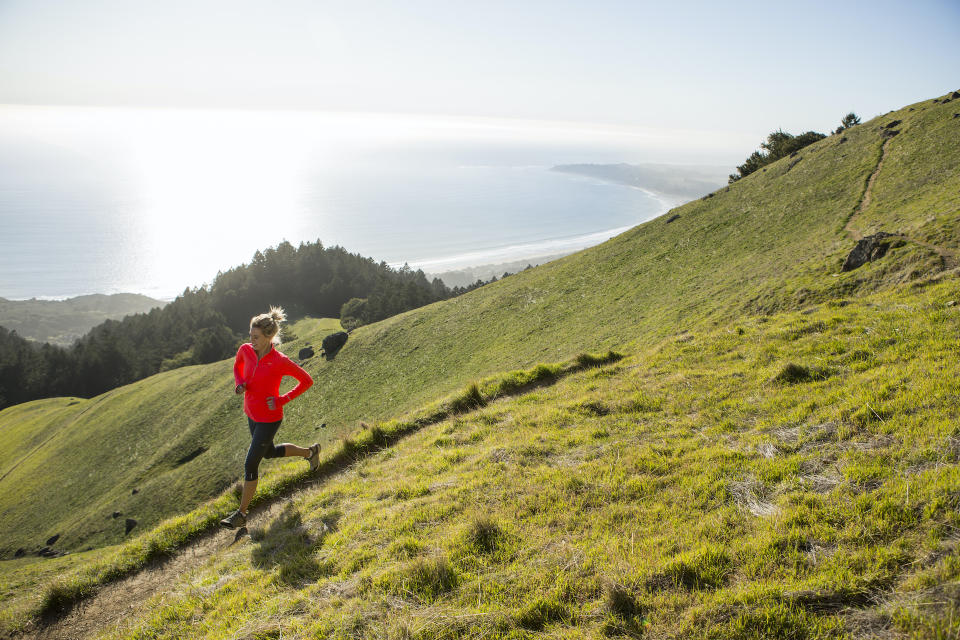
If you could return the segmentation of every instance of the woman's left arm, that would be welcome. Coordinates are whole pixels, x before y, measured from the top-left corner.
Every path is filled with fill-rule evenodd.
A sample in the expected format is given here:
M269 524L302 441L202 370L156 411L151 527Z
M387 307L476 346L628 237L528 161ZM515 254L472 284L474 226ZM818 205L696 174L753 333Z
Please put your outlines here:
M283 406L307 390L313 383L312 377L301 367L288 358L287 365L284 370L284 374L292 376L298 380L298 384L288 392L279 397L279 405Z

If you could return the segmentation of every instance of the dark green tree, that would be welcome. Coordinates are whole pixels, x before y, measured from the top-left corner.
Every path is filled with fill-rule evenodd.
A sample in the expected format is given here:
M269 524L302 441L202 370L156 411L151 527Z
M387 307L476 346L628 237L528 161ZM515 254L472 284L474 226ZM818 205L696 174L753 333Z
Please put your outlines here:
M781 130L769 134L766 140L760 144L761 151L754 151L743 164L737 167L738 174L730 174L728 182L732 183L746 176L771 163L788 156L813 143L827 137L823 134L812 131L811 130L796 136Z

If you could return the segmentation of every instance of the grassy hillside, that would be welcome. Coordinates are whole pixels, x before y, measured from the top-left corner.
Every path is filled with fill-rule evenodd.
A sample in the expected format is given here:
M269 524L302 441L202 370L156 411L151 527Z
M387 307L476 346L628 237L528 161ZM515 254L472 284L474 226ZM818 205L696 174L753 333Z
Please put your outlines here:
M795 637L832 636L861 623L935 631L945 611L920 609L890 596L954 583L956 511L955 394L956 279L960 122L949 105L925 101L832 136L705 198L606 243L457 298L359 329L335 361L308 361L318 386L289 406L282 439L312 442L322 419L331 424L325 443L355 431L356 420L384 421L418 410L487 375L614 347L631 357L606 369L563 376L557 384L440 425L416 422L420 432L353 470L357 475L299 494L290 510L270 517L252 543L218 556L130 625L150 628L139 637L156 637L202 612L211 634L276 632L252 627L290 610L304 632L321 620L342 636L396 637L523 636L544 627L559 637L660 629L662 635L753 636L778 624ZM46 400L0 411L0 430L11 444L0 456L3 548L7 554L61 532L63 548L76 550L122 539L122 512L147 527L222 491L238 477L247 438L226 362L162 374L88 401ZM839 270L857 235L878 229L906 236L885 258L847 274ZM13 612L32 610L29 585L43 583L41 560L11 563L4 592ZM119 548L120 560L79 553L69 566L84 575L106 575L130 554L153 557L164 541ZM289 353L329 331L315 320L298 323ZM264 482L282 493L299 471L272 462ZM202 527L234 500L229 491L197 513L189 527ZM210 610L237 610L241 596L256 615L220 618ZM861 622L836 614L848 606L864 613ZM896 137L882 135L896 119Z
M307 367L319 384L289 408L282 436L291 441L314 440L316 423L323 420L334 426L329 435L335 438L359 419L374 420L400 415L492 372L568 358L580 351L649 343L687 329L733 322L745 313L769 312L894 283L943 267L940 256L922 245L907 243L873 267L834 277L853 242L844 227L848 221L871 229L885 207L881 192L917 239L935 238L944 246L956 249L957 171L958 122L949 105L926 102L879 118L817 143L707 198L674 210L681 217L668 225L662 218L640 226L600 246L511 277L469 295L410 312L357 331L335 362L314 360ZM164 516L190 509L201 498L214 496L237 478L246 438L238 400L229 394L229 362L168 373L72 406L77 421L66 420L58 400L46 401L62 433L12 469L4 466L0 487L18 487L0 494L0 508L11 515L0 525L0 547L7 558L18 548L34 548L59 532L62 548L75 550L122 539L123 525L109 517L116 510L149 526ZM899 119L901 133L888 142L890 166L904 153L922 153L923 169L911 180L878 177L869 209L850 221L885 143L878 128ZM287 347L293 354L306 340L316 344L326 329L296 327L301 339ZM0 431L17 430L19 407L0 413ZM22 496L55 496L59 498L40 514ZM52 460L68 477L43 472ZM202 447L207 452L185 464L177 463ZM9 446L18 451L28 448L13 437ZM937 215L919 213L934 202Z
M146 596L132 601L120 592L122 616L98 631L109 638L304 637L355 638L580 638L631 637L738 638L953 637L960 628L960 430L958 426L960 283L952 276L944 281L764 317L744 318L738 325L673 336L611 364L586 369L426 427L322 483L256 514L249 537L233 545L228 531L176 571L160 573Z

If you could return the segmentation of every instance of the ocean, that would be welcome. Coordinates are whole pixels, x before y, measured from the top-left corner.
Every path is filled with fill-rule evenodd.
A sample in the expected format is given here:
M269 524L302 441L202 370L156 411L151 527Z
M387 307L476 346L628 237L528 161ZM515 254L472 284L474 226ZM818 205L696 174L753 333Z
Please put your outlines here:
M212 281L218 272L250 261L255 251L287 240L294 244L318 241L397 266L407 264L431 273L569 252L595 244L664 212L669 204L640 189L549 171L554 164L648 160L657 153L645 139L618 134L617 130L464 118L239 111L0 106L0 297L56 299L92 293L134 292L164 299Z

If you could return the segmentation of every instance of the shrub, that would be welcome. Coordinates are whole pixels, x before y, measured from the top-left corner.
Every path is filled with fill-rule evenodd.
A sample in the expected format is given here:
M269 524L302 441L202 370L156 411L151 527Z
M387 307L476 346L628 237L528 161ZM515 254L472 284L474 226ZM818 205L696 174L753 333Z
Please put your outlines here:
M426 601L432 601L442 594L454 588L458 582L458 576L447 558L442 557L416 559L402 571L400 576L399 591L406 591L410 592Z
M467 531L466 536L466 540L469 545L482 553L491 553L496 551L502 540L504 533L502 529L494 519L488 516L482 516L473 521Z
M723 585L727 576L731 572L733 563L724 550L720 548L707 547L696 552L682 555L670 562L663 572L672 582L676 586L692 590L717 588Z
M516 624L522 628L532 631L539 631L552 622L570 622L572 616L566 606L555 597L550 598L539 598L516 615Z
M793 363L787 363L773 379L773 382L780 384L795 384L826 379L830 374L829 370L821 368L810 368Z
M481 393L477 383L471 383L467 388L449 402L448 407L450 413L454 414L463 413L486 405L486 401Z
M606 608L614 615L620 618L630 618L642 615L642 609L636 599L632 590L626 586L616 583L609 583L605 589Z

